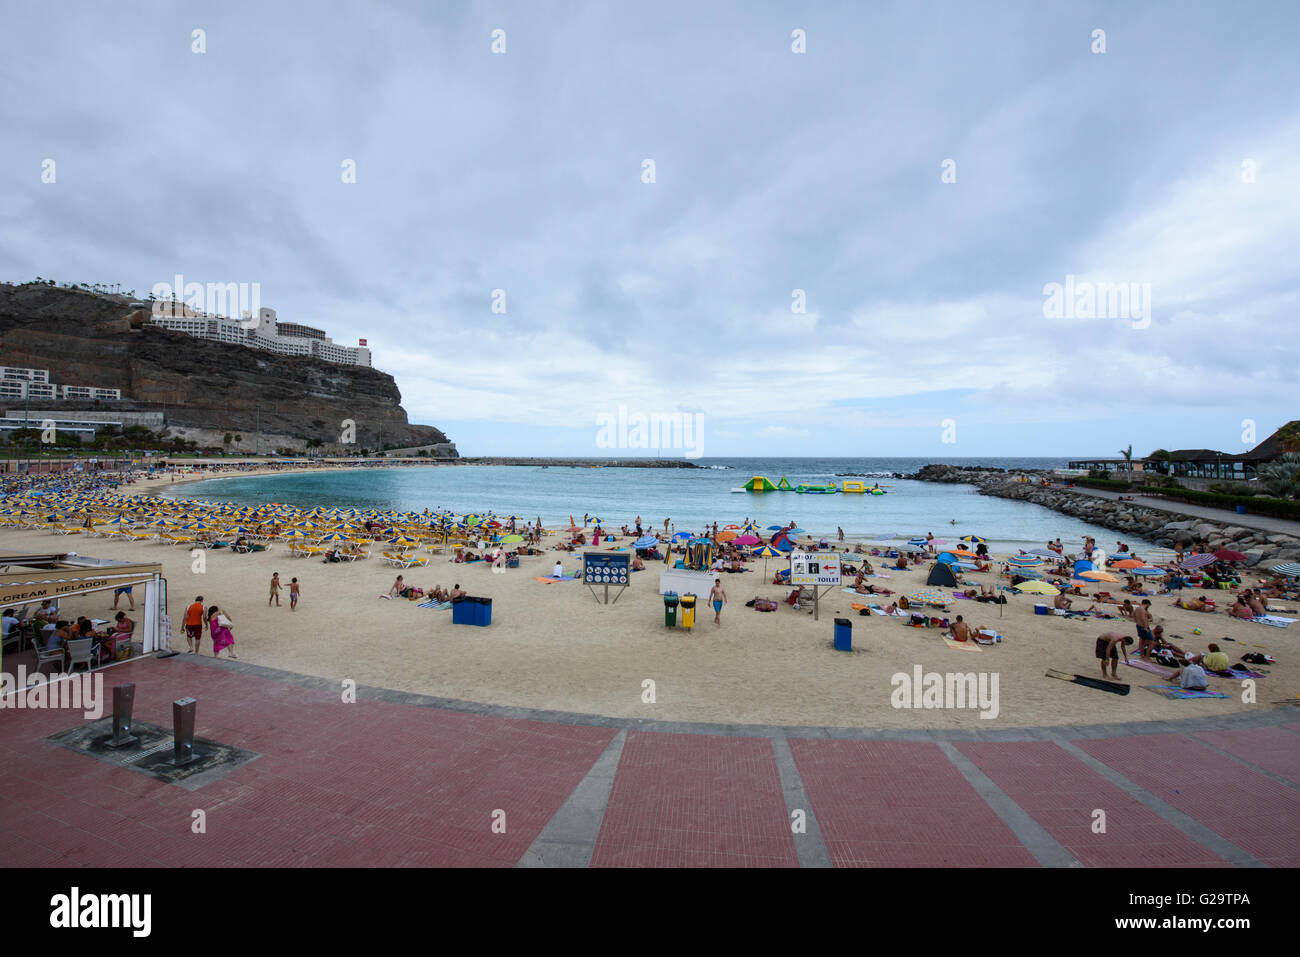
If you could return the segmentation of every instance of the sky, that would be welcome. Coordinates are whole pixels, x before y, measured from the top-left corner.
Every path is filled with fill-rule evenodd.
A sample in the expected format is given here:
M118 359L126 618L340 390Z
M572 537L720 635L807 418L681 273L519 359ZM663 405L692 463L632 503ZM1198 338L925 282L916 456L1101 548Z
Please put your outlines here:
M656 3L131 3L118 0L0 7L0 280L118 283L143 295L161 282L250 283L281 320L319 325L343 345L366 337L377 367L395 376L411 421L441 427L466 455L1116 456L1122 447L1246 449L1296 417L1300 362L1300 4L1274 3ZM661 438L662 451L637 448L636 415L684 416L693 442ZM1052 310L1051 283L1070 288L1070 309ZM623 409L631 428L600 428Z

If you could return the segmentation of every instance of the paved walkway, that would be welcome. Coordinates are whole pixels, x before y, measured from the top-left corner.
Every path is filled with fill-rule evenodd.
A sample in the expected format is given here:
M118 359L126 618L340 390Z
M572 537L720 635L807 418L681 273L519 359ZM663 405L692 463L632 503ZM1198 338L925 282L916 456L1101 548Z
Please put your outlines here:
M1131 504L1166 512L1181 519L1197 518L1273 533L1300 537L1300 522L1267 516L1249 514L1241 515L1232 510L1204 507L1169 499L1138 495L1134 495ZM1069 489L1053 486L1061 490L1113 500L1118 499L1121 493L1108 490L1076 486Z
M859 866L1300 866L1300 710L1279 706L1218 718L1112 726L952 732L685 725L499 708L362 688L355 703L345 703L337 683L239 663L182 657L143 660L103 672L109 703L114 684L136 683L136 721L171 727L170 702L187 694L197 699L197 735L256 753L257 758L198 788L181 787L51 742L50 735L86 724L79 712L7 709L0 717L0 790L8 813L0 821L0 860L10 866ZM205 812L204 832L193 832L197 810Z

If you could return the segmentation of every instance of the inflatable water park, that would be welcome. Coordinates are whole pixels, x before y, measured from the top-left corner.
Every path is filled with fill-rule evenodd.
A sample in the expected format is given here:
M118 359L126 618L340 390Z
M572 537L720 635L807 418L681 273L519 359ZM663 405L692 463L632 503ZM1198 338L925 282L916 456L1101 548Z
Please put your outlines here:
M773 483L764 476L754 476L741 487L732 490L736 492L785 492L792 491L799 494L848 494L881 495L887 494L887 488L881 486L877 483L869 487L862 481L844 481L840 486L833 482L825 485L805 484L791 485L786 477L782 476L778 483Z

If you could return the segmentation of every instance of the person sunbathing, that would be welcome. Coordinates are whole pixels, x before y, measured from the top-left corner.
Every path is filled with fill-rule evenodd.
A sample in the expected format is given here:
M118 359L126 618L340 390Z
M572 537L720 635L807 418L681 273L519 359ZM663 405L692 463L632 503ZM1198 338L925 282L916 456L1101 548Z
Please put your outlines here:
M1209 604L1205 597L1193 599L1178 599L1173 603L1173 607L1177 607L1198 612L1211 613L1214 611L1213 606Z
M1264 616L1268 614L1266 602L1263 600L1251 590L1247 589L1243 594L1245 602L1256 616Z
M1124 599L1120 605L1119 610L1121 617L1129 618L1133 618L1134 610L1130 599Z
M1238 596L1235 602L1228 612L1230 616L1242 619L1251 619L1256 617L1255 613L1252 609L1246 602L1243 596Z
M644 562L640 556L634 556L631 563L631 567L633 571L638 570L644 570Z
M431 589L429 594L433 600L439 603L443 603L449 600L449 592L439 584Z
M408 597L412 590L404 581L404 577L398 574L393 585L388 593L390 597Z
M950 627L949 632L954 641L965 642L971 640L971 627L963 621L963 616L958 615Z
M448 592L445 600L453 600L457 598L466 596L467 592L461 589L460 585L457 582L449 592Z
M1072 601L1065 594L1061 594L1056 596L1053 603L1055 609L1069 611L1072 607Z

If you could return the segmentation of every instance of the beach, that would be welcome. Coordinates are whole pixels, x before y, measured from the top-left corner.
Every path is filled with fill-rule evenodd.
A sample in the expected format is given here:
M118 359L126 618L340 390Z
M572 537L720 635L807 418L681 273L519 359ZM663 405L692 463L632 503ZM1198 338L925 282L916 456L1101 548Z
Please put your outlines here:
M1246 702L1241 681L1210 677L1211 688L1229 694L1227 699L1168 700L1143 688L1175 682L1120 664L1118 679L1134 687L1125 697L1045 677L1047 669L1101 678L1093 642L1105 631L1135 634L1132 621L1071 620L1034 614L1039 596L1011 594L1005 606L954 599L940 615L997 630L1006 640L974 651L944 643L941 628L908 628L894 618L859 616L849 604L889 601L835 590L821 597L818 619L783 604L772 614L745 607L750 598L784 599L789 587L767 583L784 560L750 562L746 573L720 575L728 599L718 628L701 601L693 631L666 628L658 581L663 564L649 561L615 605L600 604L582 582L540 583L559 555L569 572L580 566L580 554L553 552L520 558L520 567L496 575L487 563L458 564L434 555L427 567L403 572L380 563L380 545L366 561L329 565L316 558L291 558L283 541L263 553L235 554L227 549L205 550L198 568L186 546L53 535L44 530L0 528L0 549L30 553L72 550L96 557L163 564L176 650L185 651L181 622L185 606L199 594L233 619L237 653L243 662L319 677L463 701L629 718L675 721L841 727L990 729L1203 717L1269 706L1300 691L1300 666L1287 651L1297 632L1174 608L1168 595L1152 597L1153 612L1169 638L1189 652L1203 652L1208 641L1219 641L1232 661L1257 650L1279 658L1254 685L1256 703ZM982 718L975 708L896 708L890 702L897 674L912 675L918 665L923 672L996 674L999 697L996 717ZM453 625L451 611L420 608L415 602L383 598L400 572L415 587L459 585L470 594L492 598L492 624L486 628ZM873 558L881 577L867 581L902 593L922 587L929 567L888 572ZM108 593L66 600L62 615L108 617ZM853 652L831 647L835 617L852 622ZM269 581L276 571L285 587L279 607L267 605ZM302 603L291 612L286 587L295 576L302 586ZM997 585L996 575L973 573L967 583ZM130 496L152 490L139 481L123 491ZM173 484L165 477L150 480L151 487ZM205 633L202 654L211 655L211 640Z

